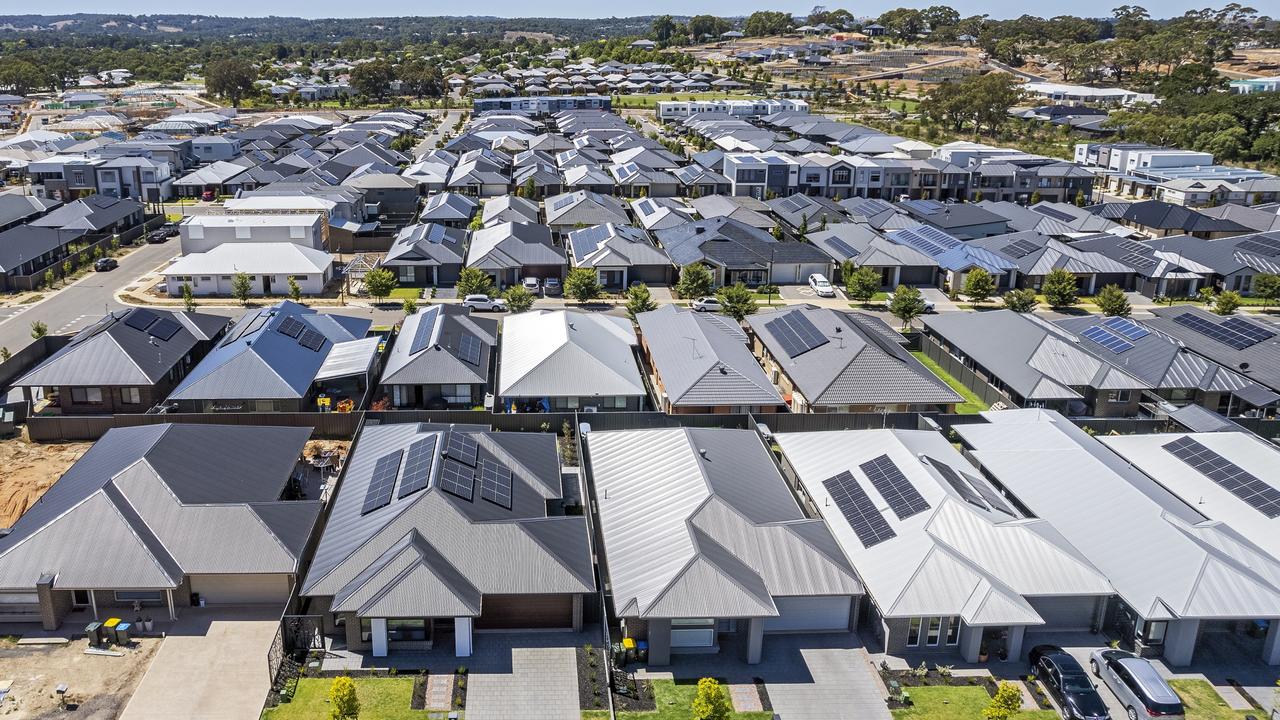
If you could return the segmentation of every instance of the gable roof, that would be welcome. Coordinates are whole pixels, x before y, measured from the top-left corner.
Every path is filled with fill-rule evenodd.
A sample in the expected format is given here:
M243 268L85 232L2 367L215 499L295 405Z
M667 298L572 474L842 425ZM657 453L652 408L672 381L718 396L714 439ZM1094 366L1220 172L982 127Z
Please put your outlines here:
M497 319L473 316L467 308L455 305L433 305L405 318L399 333L399 339L388 355L379 383L383 385L451 384L488 384L492 355L497 344ZM469 336L479 341L478 363L471 363L460 350L463 339Z
M643 396L647 393L632 349L638 341L627 318L594 313L540 310L511 316L504 320L500 357L498 394L504 397L586 397Z
M654 232L662 246L678 266L696 262L707 262L731 269L767 269L774 263L828 263L829 259L826 254L809 244L792 241L778 241L769 233L729 217L715 217L687 223Z
M459 228L452 228L436 223L424 223L407 226L401 229L383 259L381 264L393 266L409 265L426 266L438 266L462 263L466 243L467 231Z
M466 258L466 266L490 270L518 268L528 265L562 265L566 263L564 252L555 245L548 226L527 223L503 222L472 232Z
M587 267L608 268L650 266L668 266L672 263L665 251L654 246L645 231L629 226L610 223L572 231L566 235L575 267Z
M663 390L674 406L747 405L784 405L783 400L741 338L727 332L723 323L707 315L665 304L657 310L637 315L636 320Z

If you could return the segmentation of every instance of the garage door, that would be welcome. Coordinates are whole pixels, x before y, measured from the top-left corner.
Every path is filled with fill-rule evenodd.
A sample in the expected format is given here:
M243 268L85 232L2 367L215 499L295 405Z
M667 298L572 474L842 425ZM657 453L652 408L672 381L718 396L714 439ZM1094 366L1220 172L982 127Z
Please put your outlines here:
M847 630L849 626L852 599L848 596L835 596L831 597L802 597L774 598L780 614L778 617L765 619L765 632L798 631L840 631Z
M523 595L513 596L487 595L483 597L481 614L474 625L479 629L571 628L573 624L572 595L558 594L554 595Z
M1045 625L1036 629L1046 631L1089 630L1093 623L1096 604L1096 598L1089 596L1077 597L1052 597L1028 598L1028 602L1045 621Z
M192 592L197 593L208 604L283 604L288 600L290 593L290 577L285 574L238 574L234 575L191 575Z

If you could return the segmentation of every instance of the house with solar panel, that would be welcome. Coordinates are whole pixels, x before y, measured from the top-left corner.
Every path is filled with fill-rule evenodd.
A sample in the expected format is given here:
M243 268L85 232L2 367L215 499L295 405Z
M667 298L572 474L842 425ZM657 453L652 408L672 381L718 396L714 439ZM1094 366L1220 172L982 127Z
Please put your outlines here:
M968 245L989 250L1010 260L1015 264L1016 285L1021 288L1030 288L1039 291L1047 274L1056 270L1065 270L1074 276L1078 291L1085 295L1092 295L1105 286L1113 284L1125 290L1133 289L1136 274L1132 268L1101 253L1084 250L1035 231L1022 231L971 240Z
M935 286L940 268L936 261L912 247L891 242L866 224L846 222L828 225L827 229L810 232L805 236L808 242L823 251L832 258L836 272L833 282L843 283L847 278L841 277L840 269L844 262L851 262L858 268L868 267L880 275L882 289L892 290L900 285Z
M862 604L857 626L865 639L874 638L886 654L908 658L913 665L927 656L937 663L948 657L975 663L982 656L1015 662L1033 643L1026 638L1026 632L1086 632L1095 627L1113 590L1106 577L1057 534L1049 523L1027 512L987 480L939 432L889 429L879 430L779 433L774 436L782 451L783 468L809 513L822 517L865 585L867 601Z
M654 236L676 265L681 266L696 262L704 264L712 273L714 286L730 285L740 282L752 287L767 283L798 284L806 282L809 274L820 273L830 277L833 262L825 253L809 244L790 240L779 241L766 231L728 217L718 217L691 222L655 232Z
M1280 392L1280 324L1257 315L1246 317L1236 316L1222 317L1189 305L1153 309L1154 317L1142 320L1144 325L1175 340L1190 352L1242 373L1253 381L1275 392Z
M55 408L68 415L129 413L144 413L162 401L174 387L218 342L229 325L227 318L206 314L134 308L110 313L77 333L70 342L13 383L13 387L22 388L28 407L34 407L36 397L40 398L39 406Z
M1280 231L1276 231L1225 238L1208 242L1189 236L1177 236L1152 240L1143 243L1151 246L1154 252L1174 257L1207 269L1206 280L1218 290L1232 290L1247 296L1253 292L1253 278L1260 274L1274 274L1280 271Z
M419 214L419 221L424 223L428 222L455 228L467 228L475 214L479 211L479 203L473 198L454 192L446 192L430 196L426 201Z
M790 231L797 233L803 228L809 232L814 231L829 224L844 222L847 218L840 206L834 201L824 197L814 197L798 194L787 197L769 200L765 203Z
M904 228L886 233L885 237L892 242L912 248L929 257L937 263L941 274L941 280L952 289L963 288L967 274L975 268L981 268L990 274L1000 291L1014 286L1016 281L1017 265L1012 259L973 244L965 242L933 226L921 225L916 227Z
M645 231L631 226L609 223L570 231L566 239L572 267L594 269L602 287L620 290L629 287L634 281L650 285L666 285L677 281L676 269L666 252L656 246Z
M903 336L878 318L864 313L846 312L809 305L795 305L779 311L749 315L746 320L751 348L793 412L950 412L960 397L905 349Z
M467 230L438 223L420 223L404 227L399 232L378 265L396 274L399 287L435 287L451 285L457 281L464 263L467 238Z
M768 657L769 635L785 633L847 633L854 627L864 588L825 521L804 511L790 491L761 436L753 430L706 428L668 428L664 429L585 432L584 460L596 494L602 566L611 593L614 623L622 637L647 642L649 666L679 665L682 656L724 652L737 654L750 665Z
M0 622L41 624L48 631L74 620L81 629L86 621L139 615L131 608L140 603L146 613L173 620L193 605L272 605L283 610L295 586L302 559L321 510L318 478L307 474L300 462L312 428L173 424L110 429L35 502L0 539Z
M573 191L544 199L544 211L547 224L557 236L562 237L572 230L582 226L590 226L608 223L612 223L625 225L631 222L625 202L621 199L584 190Z
M413 424L367 425L358 436L299 595L310 600L310 612L321 615L329 652L385 657L394 653L436 649L466 658L485 643L484 633L581 629L586 605L594 600L595 584L590 532L580 508L583 492L572 474L562 474L555 435L544 433L491 432L481 426Z
M1132 289L1147 297L1194 297L1198 290L1211 284L1214 270L1175 251L1166 251L1159 248L1155 241L1131 239L1104 233L1079 239L1071 243L1072 247L1080 251L1102 254L1132 269L1134 278Z
M642 377L636 352L638 339L628 318L598 313L562 310L556 311L536 310L504 318L499 354L497 406L509 412L519 412L644 410L648 405L648 392Z
M292 412L361 409L371 393L382 337L366 337L371 320L338 314L324 314L287 300L275 305L248 311L228 329L221 341L185 376L165 401L167 406L180 412Z
M1275 555L1275 516L1280 500L1274 480L1275 451L1264 446L1231 445L1231 433L1174 436L1149 435L1146 442L1114 442L1095 437L1057 413L1041 408L982 413L987 422L954 427L958 438L979 469L1021 508L1043 521L1085 561L1103 573L1115 591L1094 626L1143 656L1162 656L1169 666L1188 666L1206 649L1235 658L1248 653L1272 665L1280 664L1280 560Z
M473 409L484 405L486 394L490 393L498 338L498 321L494 318L480 316L461 306L438 304L406 317L388 354L379 380L378 397L387 399L396 408L441 409Z

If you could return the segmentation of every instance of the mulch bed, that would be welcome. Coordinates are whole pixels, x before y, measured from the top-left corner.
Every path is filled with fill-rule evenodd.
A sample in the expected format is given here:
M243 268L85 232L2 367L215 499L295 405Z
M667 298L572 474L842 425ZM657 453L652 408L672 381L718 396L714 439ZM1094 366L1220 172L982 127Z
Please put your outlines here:
M428 677L428 673L424 672L415 676L411 697L410 705L410 709L417 710L422 710L426 709L426 692Z
M612 694L612 699L615 710L622 712L645 712L657 710L655 697L651 682L646 679L637 679L630 675L631 680L627 684L626 692L620 692L616 686ZM624 682L622 674L615 674L615 684Z
M607 708L605 671L604 664L605 660L603 650L592 647L589 653L585 647L577 647L575 652L580 710L598 710Z
M1039 709L1044 710L1051 710L1055 709L1044 690L1038 681L1030 681L1023 678L1022 684L1026 686Z
M943 675L936 670L931 670L922 675L913 670L891 670L882 665L879 672L887 688L893 680L902 688L944 686L965 687L963 686L982 687L990 697L995 697L999 682L991 676L963 676ZM911 705L890 698L886 700L888 709L894 710L907 708Z
M753 683L760 698L762 710L771 712L773 709L765 681L761 678L755 676Z
M466 699L467 677L467 672L465 668L459 668L459 671L455 672L454 677L452 700L452 707L457 710L461 710L465 708Z

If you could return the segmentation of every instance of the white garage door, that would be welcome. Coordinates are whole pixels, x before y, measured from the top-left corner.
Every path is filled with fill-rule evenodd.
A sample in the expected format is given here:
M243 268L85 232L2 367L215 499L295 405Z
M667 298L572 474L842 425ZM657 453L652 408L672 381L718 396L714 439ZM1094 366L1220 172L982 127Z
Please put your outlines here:
M197 593L208 604L282 604L287 601L290 593L289 575L280 574L264 574L258 575L239 574L235 575L191 575L192 592Z
M849 628L851 605L851 596L834 596L832 597L788 597L774 598L780 614L778 617L765 619L765 632L796 631L843 631Z

